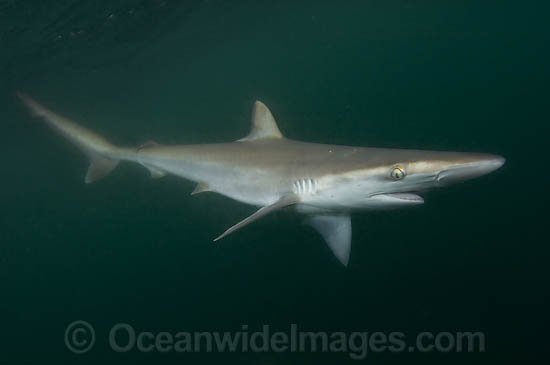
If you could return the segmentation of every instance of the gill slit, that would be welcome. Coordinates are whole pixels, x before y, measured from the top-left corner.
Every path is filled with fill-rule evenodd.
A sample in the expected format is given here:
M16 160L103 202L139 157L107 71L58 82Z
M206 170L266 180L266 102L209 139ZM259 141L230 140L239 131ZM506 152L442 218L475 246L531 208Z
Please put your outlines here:
M299 195L308 194L313 194L317 193L318 189L318 183L315 179L309 178L302 178L304 179L299 179L294 182L293 185L293 192Z

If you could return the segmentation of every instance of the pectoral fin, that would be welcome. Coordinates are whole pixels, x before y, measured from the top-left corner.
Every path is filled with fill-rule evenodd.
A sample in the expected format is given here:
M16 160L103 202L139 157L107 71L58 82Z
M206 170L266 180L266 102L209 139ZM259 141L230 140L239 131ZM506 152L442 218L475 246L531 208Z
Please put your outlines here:
M351 219L349 215L317 215L309 217L308 222L313 227L322 235L330 249L340 262L346 266L348 265L351 248Z
M294 195L287 195L284 196L276 202L268 206L263 207L258 210L250 216L226 230L223 234L213 240L217 241L235 231L259 219L272 212L287 206L294 204L298 202L298 198Z

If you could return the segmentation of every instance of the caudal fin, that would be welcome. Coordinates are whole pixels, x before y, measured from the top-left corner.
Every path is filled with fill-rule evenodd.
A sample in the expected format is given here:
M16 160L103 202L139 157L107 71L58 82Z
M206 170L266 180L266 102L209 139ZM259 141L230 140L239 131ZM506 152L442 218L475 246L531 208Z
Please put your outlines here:
M86 183L92 183L102 178L108 174L118 165L119 161L116 157L117 148L101 136L90 130L77 124L77 123L53 112L26 95L18 92L17 95L31 112L33 116L42 118L51 128L63 136L89 157L90 165L85 180Z

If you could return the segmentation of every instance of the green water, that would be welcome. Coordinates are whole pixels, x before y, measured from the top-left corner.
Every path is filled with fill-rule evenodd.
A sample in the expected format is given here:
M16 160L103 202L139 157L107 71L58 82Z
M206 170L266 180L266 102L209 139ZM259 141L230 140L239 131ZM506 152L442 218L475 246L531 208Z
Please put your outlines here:
M364 362L492 363L544 354L548 348L548 129L548 6L541 2L349 1L345 2L235 1L117 1L0 1L0 116L2 143L2 168L0 228L0 363L152 363L331 364L354 362L343 353L114 353L107 343L111 326L123 321L139 331L239 331L244 324L257 331L264 324L285 332L294 323L309 331L400 331L412 336L423 331L482 331L486 337L485 353L370 353ZM496 172L474 181L425 194L424 206L397 211L353 215L353 254L347 270L337 262L316 232L301 224L298 216L280 211L213 245L211 240L254 209L214 194L189 195L194 184L171 177L153 181L144 169L126 164L98 184L84 185L87 162L77 150L27 114L14 95L20 89L61 113L73 117L120 145L137 145L151 139L164 143L199 143L235 140L247 134L252 103L259 98L271 108L284 134L294 139L351 145L487 152L507 157L507 164ZM76 320L87 320L96 330L96 346L86 355L75 355L66 348L63 337L67 325Z

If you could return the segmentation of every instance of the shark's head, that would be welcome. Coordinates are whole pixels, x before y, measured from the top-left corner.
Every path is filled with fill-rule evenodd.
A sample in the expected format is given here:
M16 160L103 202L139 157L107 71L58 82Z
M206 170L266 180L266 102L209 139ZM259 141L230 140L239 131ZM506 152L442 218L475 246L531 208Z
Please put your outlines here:
M339 203L353 209L374 209L398 207L423 203L423 199L418 193L434 188L448 185L482 176L496 170L504 164L505 159L500 156L485 154L384 149L369 149L364 155L364 167L347 173L341 176L338 192L330 193L339 195Z

